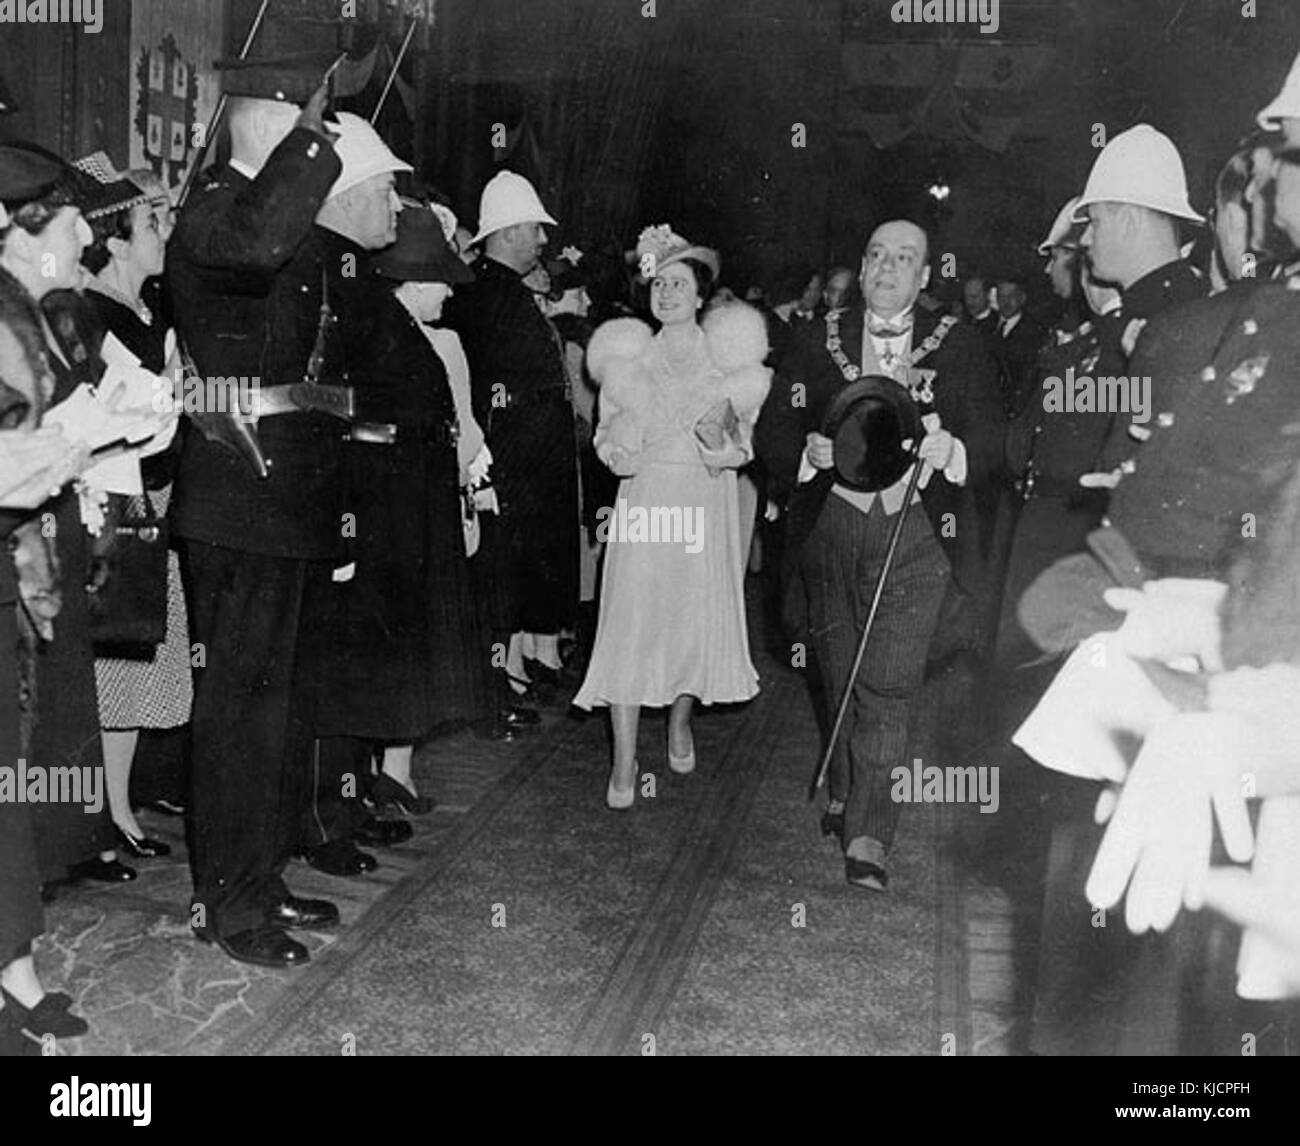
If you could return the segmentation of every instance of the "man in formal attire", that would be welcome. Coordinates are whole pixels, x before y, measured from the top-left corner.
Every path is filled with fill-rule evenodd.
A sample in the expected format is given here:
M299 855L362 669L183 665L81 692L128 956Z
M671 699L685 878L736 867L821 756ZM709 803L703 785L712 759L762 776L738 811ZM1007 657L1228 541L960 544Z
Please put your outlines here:
M823 285L823 278L820 272L806 267L801 273L795 272L790 276L789 285L800 293L796 296L773 306L774 313L789 326L801 328L813 322L822 297Z
M1041 324L1025 311L1026 295L1023 285L1015 279L1003 279L997 285L1000 313L996 331L996 343L1003 366L1003 407L1008 420L1018 415L1030 399L1038 356L1047 338L1047 332Z
M988 288L985 279L980 276L971 276L963 283L963 303L966 321L983 333L989 335L996 334L1000 313L991 305Z
M883 375L909 390L927 416L919 453L926 487L905 522L895 560L832 765L831 800L822 826L841 835L849 883L883 891L888 881L886 862L901 807L890 796L893 769L906 763L912 702L921 680L952 564L960 573L970 555L965 536L978 540L974 512L963 488L996 468L1002 451L996 369L980 335L955 320L916 310L915 300L929 278L927 235L914 223L898 220L878 227L865 249L859 278L865 307L825 316L815 339L811 334L791 347L759 421L755 442L779 494L789 490L787 561L794 579L791 589L803 603L827 704L835 706L844 690L891 531L904 504L908 474L880 493L863 493L844 484L837 476L835 441L824 433L826 414L840 388L861 375Z
M231 159L185 204L169 249L168 268L179 331L202 379L247 379L256 389L253 408L267 475L260 479L248 459L190 425L175 486L172 516L182 549L193 638L201 651L194 700L191 810L193 818L194 931L238 960L275 967L306 963L307 948L284 934L285 927L324 927L339 920L333 903L292 897L281 876L296 844L298 814L307 793L312 736L299 645L312 620L302 612L306 585L329 577L342 543L338 480L341 438L337 419L297 409L286 388L303 380L318 335L323 265L309 238L316 212L341 170L333 138L322 122L327 90L317 87L330 61L294 59L235 63L228 72ZM327 338L317 381L342 383L342 364Z
M841 310L851 302L855 278L852 267L834 266L827 273L825 287L822 292L821 304L818 309L820 314L833 310Z
M528 682L523 666L523 634L553 649L560 631L575 620L578 597L578 511L576 441L562 342L522 280L536 268L547 241L546 225L556 225L527 179L505 170L488 183L481 196L478 241L484 244L483 256L475 266L476 280L457 292L446 308L446 322L460 335L469 362L474 416L484 431L493 459L492 476L501 509L482 542L492 566L493 599L489 608L493 665L502 668L497 653L506 648L502 698L503 720L517 723L537 718L534 711L516 708L505 681Z

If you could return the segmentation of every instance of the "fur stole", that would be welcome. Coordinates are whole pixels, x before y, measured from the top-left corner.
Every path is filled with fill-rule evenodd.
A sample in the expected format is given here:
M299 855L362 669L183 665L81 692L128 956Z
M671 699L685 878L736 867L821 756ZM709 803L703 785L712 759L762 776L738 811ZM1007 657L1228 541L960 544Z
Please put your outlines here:
M621 477L635 472L635 459L642 449L644 416L648 404L654 400L655 384L649 357L654 337L649 326L635 318L616 318L603 324L594 332L587 350L587 367L600 392L600 424L598 454ZM701 323L708 355L721 376L718 383L717 399L729 398L741 422L751 427L767 395L772 372L762 364L768 352L767 329L761 313L744 303L730 303L713 308Z

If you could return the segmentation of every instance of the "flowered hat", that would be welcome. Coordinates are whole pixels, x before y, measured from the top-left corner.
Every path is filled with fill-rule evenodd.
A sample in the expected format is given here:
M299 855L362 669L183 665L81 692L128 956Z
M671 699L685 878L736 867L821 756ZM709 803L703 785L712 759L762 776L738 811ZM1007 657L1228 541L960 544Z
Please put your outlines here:
M714 280L718 279L720 272L720 258L717 252L710 248L692 245L684 238L674 232L667 223L645 228L637 239L636 258L642 274L647 279L653 278L669 265L693 258L708 267Z

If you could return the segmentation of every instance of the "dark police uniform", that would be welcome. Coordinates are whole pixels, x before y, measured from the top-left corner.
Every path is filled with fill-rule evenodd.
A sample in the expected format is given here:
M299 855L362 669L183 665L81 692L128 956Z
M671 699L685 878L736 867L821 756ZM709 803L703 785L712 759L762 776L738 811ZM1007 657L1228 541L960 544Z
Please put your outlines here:
M206 663L197 672L193 720L194 903L205 907L207 932L223 938L265 926L266 912L289 895L280 875L292 852L308 773L312 719L304 707L299 642L312 621L301 612L307 583L327 579L340 553L340 423L320 413L292 413L261 419L257 429L270 474L260 481L247 462L190 428L176 481L172 517L183 546L193 640L202 644ZM253 181L227 166L184 207L169 248L168 266L178 327L202 377L257 379L262 388L301 382L318 332L324 248L312 235L314 218L342 167L328 139L299 126L282 141ZM320 382L341 381L341 355L327 352Z
M1131 369L1152 371L1155 414L1147 440L1129 445L1126 471L1112 497L1108 518L1129 540L1151 575L1228 579L1232 567L1272 540L1284 488L1300 457L1300 393L1293 382L1300 367L1300 280L1243 285L1208 299L1166 312L1145 332ZM1035 1050L1105 1053L1224 1053L1239 1046L1240 1022L1225 1021L1224 1000L1232 1000L1232 969L1215 960L1207 943L1211 922L1197 915L1180 918L1166 935L1131 937L1115 922L1104 959L1070 976L1056 972L1060 987L1035 1029ZM1101 832L1090 826L1081 836L1058 922L1066 919L1068 899L1074 899L1073 914L1087 916L1082 887ZM1050 913L1043 929L1053 960L1065 955L1053 933ZM1096 943L1073 947L1071 959L1087 958Z
M500 518L489 541L495 591L490 617L494 640L505 640L515 631L551 634L573 621L578 593L578 513L576 439L562 344L517 272L488 256L475 263L476 281L459 288L446 307L446 323L460 334L469 364L474 415L485 434L493 459L492 477L500 503Z

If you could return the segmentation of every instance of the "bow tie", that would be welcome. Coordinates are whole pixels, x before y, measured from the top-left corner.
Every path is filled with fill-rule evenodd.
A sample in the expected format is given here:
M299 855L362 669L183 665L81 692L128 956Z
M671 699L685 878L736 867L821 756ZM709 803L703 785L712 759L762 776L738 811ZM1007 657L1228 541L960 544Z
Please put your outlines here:
M868 314L867 318L868 332L874 338L895 338L904 336L911 331L913 324L912 316L909 314L900 318L895 326L880 320L875 320L872 315Z

